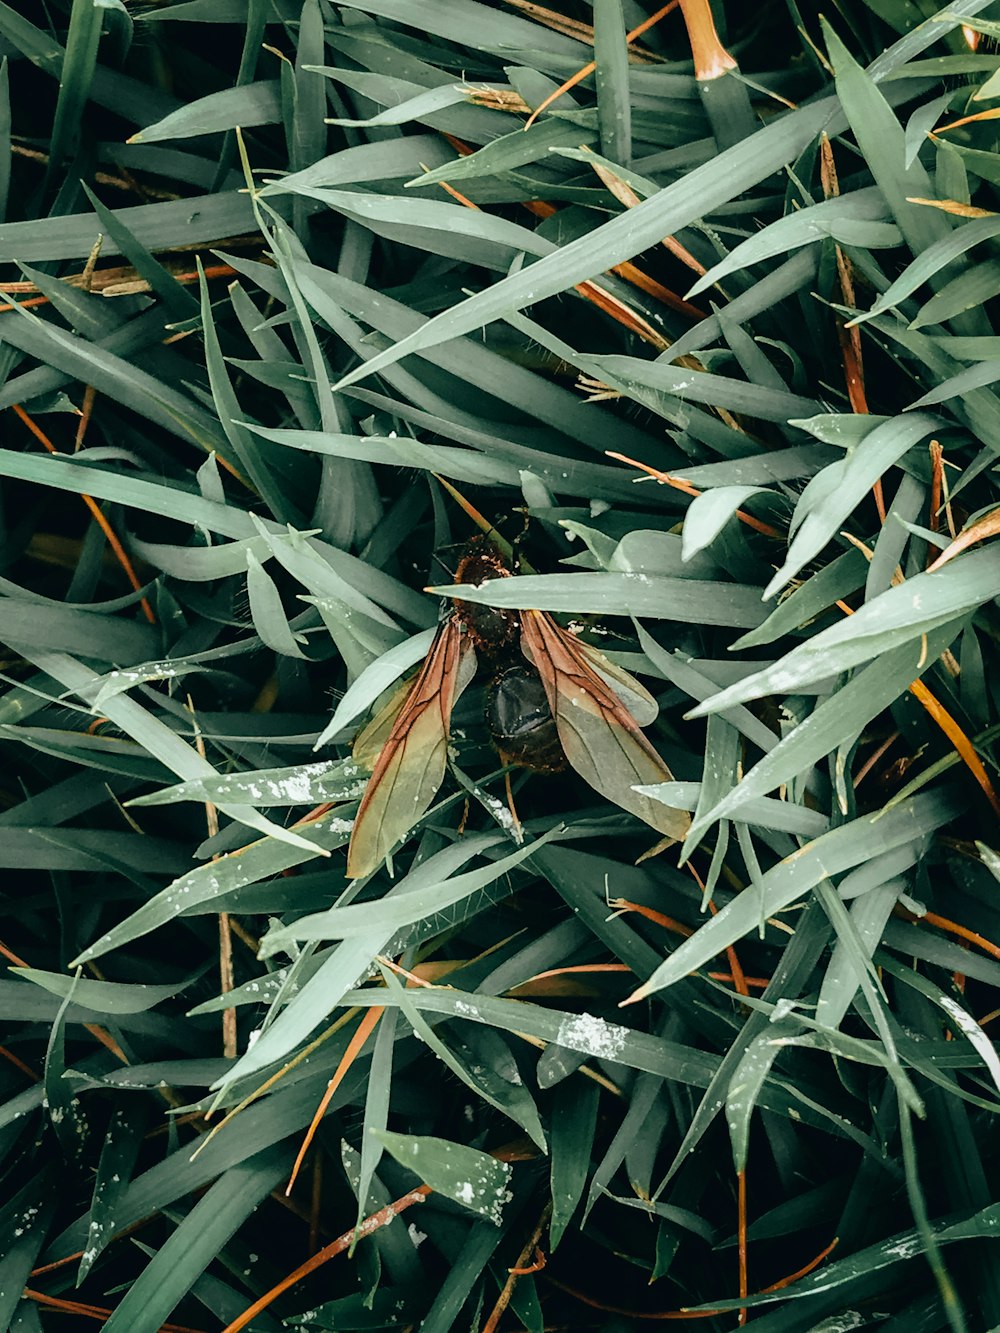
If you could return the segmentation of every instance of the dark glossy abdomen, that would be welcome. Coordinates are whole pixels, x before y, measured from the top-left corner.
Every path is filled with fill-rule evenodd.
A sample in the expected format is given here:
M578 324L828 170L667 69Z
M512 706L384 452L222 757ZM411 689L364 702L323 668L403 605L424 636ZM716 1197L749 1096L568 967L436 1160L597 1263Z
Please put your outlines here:
M543 683L537 672L527 664L516 664L499 671L487 686L485 710L486 720L494 745L503 759L540 772L555 772L565 767L565 761Z

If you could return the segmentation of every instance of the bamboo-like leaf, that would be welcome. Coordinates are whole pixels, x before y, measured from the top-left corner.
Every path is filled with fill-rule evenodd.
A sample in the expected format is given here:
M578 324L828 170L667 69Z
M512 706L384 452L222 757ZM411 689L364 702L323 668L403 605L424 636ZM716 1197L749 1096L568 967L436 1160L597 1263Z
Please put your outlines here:
M59 1317L150 1333L165 1327L502 1329L698 1312L774 1333L875 1319L888 1331L1000 1329L1000 1267L990 1260L1000 1070L991 1037L1000 981L996 916L998 393L996 23L990 0L842 0L819 26L802 5L745 7L708 3L571 5L529 0L66 0L43 6L0 0L0 515L0 864L5 872L0 1119L11 1185L0 1207L0 1327L35 1333ZM521 721L564 750L566 768L519 769L494 749L494 704L511 668L545 678ZM472 532L490 533L514 576L453 583ZM309 1131L289 1210L277 1199Z

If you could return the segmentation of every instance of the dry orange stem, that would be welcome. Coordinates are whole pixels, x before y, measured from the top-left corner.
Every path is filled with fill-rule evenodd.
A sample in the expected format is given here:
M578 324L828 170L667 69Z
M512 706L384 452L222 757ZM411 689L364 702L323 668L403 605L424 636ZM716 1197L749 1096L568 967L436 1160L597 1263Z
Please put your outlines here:
M939 553L928 568L928 572L936 572L957 555L979 542L1000 534L1000 507L984 515L974 523L956 536L945 550ZM945 500L946 514L948 509L948 501Z
M909 692L918 700L951 742L956 751L982 789L995 813L1000 816L1000 801L983 764L970 741L958 723L920 680L914 680L909 687Z
M687 301L646 274L630 261L624 261L608 270L659 301L676 312L699 321L707 317L704 311ZM521 201L521 206L536 216L543 218L550 217L558 211L554 204L542 200ZM474 151L469 145L449 134L442 132L442 137L462 156L468 156ZM460 201L471 207L477 206L443 182L439 182ZM676 254L675 247L687 254L671 236L661 243Z
M596 61L590 61L541 102L542 103L531 113L523 128L528 129L547 108L561 96L576 86L596 70ZM626 34L626 43L630 44L647 31L681 3L681 0L670 0L667 4L661 7L634 29Z
M897 731L891 734L875 751L864 764L855 778L853 784L856 790L861 782L901 734Z
M7 958L15 967L21 967L26 968L30 966L27 962L18 956L0 940L0 955Z
M983 791L995 813L1000 815L1000 800L981 761L972 744L958 723L920 679L912 681L908 689L947 737ZM846 615L854 614L853 609L838 600L837 604Z
M936 927L971 943L996 959L1000 960L1000 947L972 930L936 913L928 911L915 920L916 924L924 923Z
M608 270L650 295L674 311L699 321L707 317L704 311L687 301L646 274L630 261L624 261ZM558 211L554 205L546 201L535 200L522 203L523 207L538 217L547 218ZM672 237L667 237L661 243L679 258L689 253ZM693 257L689 257L699 272L706 272ZM595 167L600 176L601 171Z
M647 275L629 261L624 261L609 270L656 299L672 310L694 320L700 321L708 317L700 308L689 302ZM661 243L669 249L673 237L667 237Z
M684 479L676 478L667 473L614 451L605 451L606 455L636 468L660 482L693 497L701 495L703 491ZM773 527L743 510L735 510L736 517L748 526L764 535L780 539L783 534Z
M558 1289L568 1294L585 1305L603 1312L612 1313L638 1320L661 1321L691 1320L717 1317L725 1312L717 1310L707 1310L694 1312L683 1310L646 1312L604 1303L555 1278L546 1270L546 1280Z
M574 965L546 970L530 977L510 988L511 993L528 985L547 979L570 974L611 973L631 972L632 970L628 965L621 963L605 963L599 964Z
M839 314L835 321L844 367L846 385L852 411L857 414L870 414L866 395L860 331L856 325L847 326ZM821 178L825 196L829 198L840 195L839 182L830 139L824 133L820 142L820 156ZM836 243L835 250L839 282L844 304L852 308L857 305L851 262L840 246ZM881 478L871 488L881 523L885 523L886 513Z
M30 1273L30 1277L36 1277L64 1266L82 1258L84 1251L79 1251L68 1255L60 1259L44 1265L32 1269ZM119 1239L125 1232L116 1234L115 1239Z
M26 1287L23 1292L23 1297L50 1308L107 1323L114 1311L110 1308L61 1299ZM160 1326L158 1333L203 1333L203 1331L171 1323L166 1323Z
M142 586L128 555L102 511L90 495L81 492L81 498L90 511L134 589L138 591ZM60 453L45 433L19 404L13 404L12 409L46 450L54 455ZM149 623L155 624L156 620L152 608L147 599L142 597L140 604Z
M356 1241L373 1233L388 1223L413 1204L422 1202L432 1192L429 1186L421 1185L383 1208L363 1221L358 1228L351 1228L321 1250L283 1279L224 1328L221 1333L239 1333L259 1314L270 1306L280 1295L331 1259L351 1247Z
M738 993L745 996L749 994L748 984L734 946L730 945L725 949L730 966L734 987ZM715 903L710 901L708 905L712 914L716 916L719 910ZM703 892L705 887L696 872L690 867Z
M741 979L744 990L737 992L745 995L750 988L765 990L770 984L770 978L747 976L741 973ZM726 984L735 984L735 979L732 973L720 972L710 972L706 975L711 979Z
M724 1312L718 1310L694 1311L645 1312L610 1306L589 1297L552 1277L550 1273L546 1273L547 1279L557 1288L566 1292L590 1307L640 1320L666 1320L711 1318ZM782 1290L813 1271L825 1260L838 1244L837 1237L818 1255L797 1271L761 1289L757 1294L763 1295ZM740 1296L745 1297L748 1293L744 1291Z
M609 905L618 912L635 912L667 930L686 938L691 936L695 933L693 928L650 907L620 898L610 900Z
M993 107L958 119L946 125L938 126L934 132L936 134L951 131L969 124L983 121L992 120L1000 117L1000 107Z
M7 312L19 308L23 309L37 306L48 303L49 298L42 296L38 296L16 303L5 303L0 306L0 312Z
M829 1255L837 1245L839 1238L835 1238L821 1252L799 1270L762 1289L760 1294L769 1294L783 1289L816 1269Z
M0 1057L5 1059L17 1068L34 1082L40 1081L40 1075L5 1046L0 1046Z
M737 62L723 46L718 36L709 0L680 0L681 7L691 49L696 81L711 81L738 67Z
M932 469L931 491L929 505L928 526L931 531L937 533L939 524L939 512L941 504L943 485L943 448L937 440L931 440L929 447ZM928 551L928 565L933 564L934 560L933 546Z
M150 285L131 267L120 267L93 271L91 285L86 289L105 293L110 297L151 291ZM25 281L0 283L0 293L11 295L38 293L37 284ZM49 303L49 298L43 295L30 295L28 299L0 305L0 312L11 311L16 307L24 309ZM236 275L236 270L224 263L205 267L205 277L209 279ZM172 274L176 281L183 284L190 284L198 281L199 275L195 270ZM85 274L74 274L61 280L69 287L82 287Z
M668 340L642 317L609 292L592 281L586 280L575 285L574 289L632 332L663 351L669 346ZM446 182L438 182L446 192L467 208L480 211L479 206Z
M607 189L628 209L638 206L642 200L627 183L595 159L593 169ZM667 250L699 276L704 276L708 270L685 247L672 236L667 236L660 242Z
M726 951L731 970L733 984L738 993L745 996L749 994L748 984L734 946L729 944ZM706 886L693 863L689 861L687 865L692 876L698 885L704 898L706 891ZM708 906L713 916L718 914L719 909L713 901L709 901Z
M331 1099L376 1025L383 1012L383 1008L377 1006L369 1009L364 1013L322 1097L298 1152L285 1192L286 1196L290 1194L305 1156Z
M528 1260L534 1254L540 1254L538 1244L551 1212L551 1205L547 1203L530 1237L523 1248L515 1265L508 1269L508 1276L491 1313L482 1328L482 1333L495 1333L504 1312L509 1304L519 1277L527 1273L541 1270L545 1265L544 1256L528 1267Z

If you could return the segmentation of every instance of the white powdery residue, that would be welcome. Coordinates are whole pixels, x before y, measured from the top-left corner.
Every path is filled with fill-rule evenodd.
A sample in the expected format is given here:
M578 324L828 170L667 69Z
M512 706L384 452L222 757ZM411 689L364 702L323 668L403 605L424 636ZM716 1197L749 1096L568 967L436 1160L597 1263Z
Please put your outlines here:
M421 1232L412 1222L407 1227L408 1234L412 1243L414 1248L418 1248L423 1241L427 1239L426 1233Z
M456 1198L461 1202L470 1206L474 1204L475 1200L475 1191L471 1182L467 1181L456 1187Z
M312 826L314 828L323 828L333 833L350 833L353 828L354 821L336 817L327 820L319 821L315 821Z
M497 798L485 793L481 793L484 803L494 816L502 828L509 830L513 827L514 823L513 815L507 806Z
M502 1187L496 1190L496 1196L490 1205L488 1215L490 1220L497 1226L501 1225L504 1207L513 1197L512 1192ZM507 1176L509 1180L510 1173L508 1170Z
M474 1005L462 1000L455 1000L454 1005L454 1011L456 1015L465 1016L475 1018L479 1018L479 1009Z
M303 769L291 773L282 780L270 784L274 798L283 798L298 804L309 803L312 799L312 777L307 770Z
M561 1023L555 1039L556 1044L600 1058L614 1059L624 1047L630 1034L630 1030L619 1025L609 1023L597 1016L587 1013L565 1017Z
M922 1244L919 1236L910 1236L891 1246L887 1246L883 1252L886 1256L904 1260L917 1256L922 1250Z

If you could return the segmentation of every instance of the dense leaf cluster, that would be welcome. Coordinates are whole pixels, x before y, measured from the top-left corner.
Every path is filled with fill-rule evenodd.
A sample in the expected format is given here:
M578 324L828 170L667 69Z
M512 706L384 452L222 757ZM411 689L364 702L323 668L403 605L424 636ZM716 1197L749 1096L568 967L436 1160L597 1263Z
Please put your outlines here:
M998 731L1000 150L1000 29L991 0L845 0L821 20L818 4L629 0L14 0L0 4L0 549L2 950L12 969L0 984L0 1331L103 1326L114 1333L183 1329L627 1329L697 1306L706 1330L980 1332L1000 1326L999 1061L990 1035L1000 1002ZM386 869L350 881L344 852L366 777L349 744L370 712L423 657L477 514L518 550L523 574L461 591L467 601L552 612L645 682L660 704L649 734L677 780L644 791L694 816L686 842L643 860L656 835L574 777L504 773L483 726L481 687L456 706L446 783ZM329 1103L301 1163L295 1159L324 1094Z

